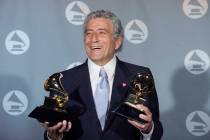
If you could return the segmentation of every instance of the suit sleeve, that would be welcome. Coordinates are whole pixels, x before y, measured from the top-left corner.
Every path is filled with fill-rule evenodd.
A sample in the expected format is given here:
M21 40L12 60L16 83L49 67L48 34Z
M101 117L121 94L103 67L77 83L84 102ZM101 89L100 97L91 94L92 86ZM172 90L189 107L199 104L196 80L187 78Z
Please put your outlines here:
M154 123L154 129L152 135L151 140L160 140L162 136L163 132L163 128L161 123L159 119L159 105L157 93L154 85L154 88L151 94L149 94L149 100L148 98L149 104L149 108L152 114L152 118ZM152 75L151 71L148 68L148 72ZM153 82L154 84L154 79Z

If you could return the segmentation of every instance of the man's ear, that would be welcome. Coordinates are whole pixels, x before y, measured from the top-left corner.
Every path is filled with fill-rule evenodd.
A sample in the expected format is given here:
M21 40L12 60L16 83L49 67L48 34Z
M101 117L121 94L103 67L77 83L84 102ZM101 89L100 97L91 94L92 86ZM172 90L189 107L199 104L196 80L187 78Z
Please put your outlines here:
M123 43L123 39L125 39L121 36L116 38L115 39L115 50L118 50L122 44Z

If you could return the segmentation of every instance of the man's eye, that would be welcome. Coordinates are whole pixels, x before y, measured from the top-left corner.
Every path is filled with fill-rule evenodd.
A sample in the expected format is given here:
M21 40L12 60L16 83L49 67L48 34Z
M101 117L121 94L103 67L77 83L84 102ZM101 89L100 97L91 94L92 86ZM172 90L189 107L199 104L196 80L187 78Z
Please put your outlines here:
M86 32L86 36L90 36L92 34L90 32Z
M105 35L107 33L102 31L98 33L102 34L100 35Z

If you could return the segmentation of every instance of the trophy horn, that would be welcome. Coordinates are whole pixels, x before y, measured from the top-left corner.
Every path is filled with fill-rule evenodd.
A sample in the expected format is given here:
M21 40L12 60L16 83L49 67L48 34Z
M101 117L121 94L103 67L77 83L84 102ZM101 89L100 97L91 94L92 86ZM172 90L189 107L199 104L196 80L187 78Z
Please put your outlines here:
M56 73L52 75L45 81L44 85L44 89L47 91L51 91L53 92L60 93L62 95L66 95L67 92L66 92L61 84L61 78L64 76L60 73Z

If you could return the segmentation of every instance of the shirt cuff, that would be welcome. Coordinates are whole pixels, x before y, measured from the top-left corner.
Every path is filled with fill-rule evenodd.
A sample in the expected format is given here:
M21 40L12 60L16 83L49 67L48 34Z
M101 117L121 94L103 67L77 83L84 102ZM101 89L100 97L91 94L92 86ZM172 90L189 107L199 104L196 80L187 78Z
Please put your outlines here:
M144 133L141 132L143 136L143 140L150 140L154 129L154 123L152 121L152 128L150 132L148 134Z
M60 134L58 138L58 140L62 140L63 136L63 134ZM49 135L47 131L47 136L48 140L52 140Z

